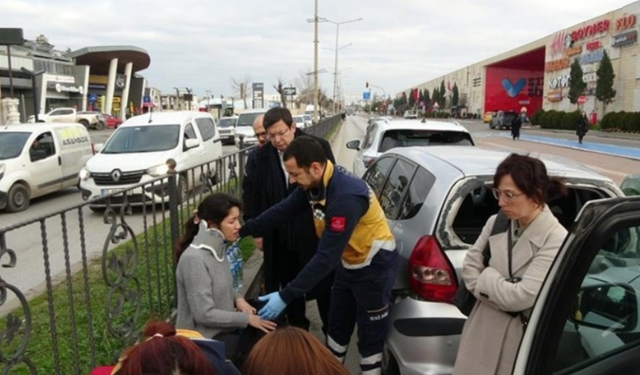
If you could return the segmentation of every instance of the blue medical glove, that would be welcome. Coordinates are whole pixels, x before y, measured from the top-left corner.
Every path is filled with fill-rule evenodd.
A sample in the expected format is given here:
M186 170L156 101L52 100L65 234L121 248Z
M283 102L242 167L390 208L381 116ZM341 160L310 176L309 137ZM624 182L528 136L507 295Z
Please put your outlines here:
M260 310L258 313L262 319L269 320L274 320L277 316L281 314L286 307L287 306L280 296L279 292L274 292L267 295L259 297L259 301L268 302Z

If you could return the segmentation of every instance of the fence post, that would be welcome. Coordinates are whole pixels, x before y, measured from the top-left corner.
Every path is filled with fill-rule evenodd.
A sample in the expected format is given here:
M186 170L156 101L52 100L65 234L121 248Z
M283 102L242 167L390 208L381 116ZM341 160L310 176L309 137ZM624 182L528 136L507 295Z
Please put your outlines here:
M239 167L238 176L238 182L239 186L237 187L240 194L242 194L242 190L241 190L244 177L245 161L245 156L246 152L244 150L244 145L243 138L244 138L241 134L240 138L240 142L239 144L240 148L239 159L239 164L238 169Z
M180 203L180 194L178 186L177 171L175 170L176 166L176 161L173 159L168 159L167 162L168 169L167 174L168 174L169 206L170 223L171 239L171 243L174 244L180 239L180 222L178 207Z

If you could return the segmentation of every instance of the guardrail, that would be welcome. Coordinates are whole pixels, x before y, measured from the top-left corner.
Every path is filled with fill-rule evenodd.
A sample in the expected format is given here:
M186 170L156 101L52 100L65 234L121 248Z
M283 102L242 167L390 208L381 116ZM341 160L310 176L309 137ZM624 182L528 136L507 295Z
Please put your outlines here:
M244 149L185 171L172 160L168 161L169 174L150 181L129 186L125 190L114 192L50 214L0 228L0 261L4 261L0 274L0 365L2 374L87 374L95 365L114 363L123 349L134 343L139 337L139 331L149 318L170 319L176 306L176 300L173 245L181 235L182 228L203 196L212 192L223 192L240 195L246 157L252 149ZM304 131L323 138L339 121L341 116L333 116ZM12 248L12 238L28 238L31 243L28 248ZM254 279L249 293L257 294L260 280ZM97 218L103 224L88 231L88 224L95 224Z

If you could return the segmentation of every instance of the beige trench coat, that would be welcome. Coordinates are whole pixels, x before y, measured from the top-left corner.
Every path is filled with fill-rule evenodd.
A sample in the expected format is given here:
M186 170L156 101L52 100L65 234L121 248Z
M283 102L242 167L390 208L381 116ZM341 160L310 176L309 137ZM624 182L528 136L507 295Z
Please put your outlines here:
M509 283L508 252L508 231L490 236L496 215L492 216L487 222L479 238L467 254L463 263L462 276L467 287L478 300L464 326L453 375L504 375L511 374L524 329L520 316L513 317L504 311L517 312L524 311L527 315L533 305L548 271L567 233L546 205L544 210L536 217L513 247L512 254L512 274L523 278L519 283ZM492 256L488 267L483 267L482 252L488 240L490 244Z

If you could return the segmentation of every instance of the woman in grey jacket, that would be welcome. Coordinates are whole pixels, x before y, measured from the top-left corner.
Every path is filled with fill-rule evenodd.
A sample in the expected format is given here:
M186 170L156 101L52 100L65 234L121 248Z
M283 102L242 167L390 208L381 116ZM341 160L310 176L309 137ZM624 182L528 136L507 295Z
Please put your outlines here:
M187 223L185 234L176 246L175 253L177 265L176 276L178 302L176 328L194 330L199 332L205 337L217 339L228 344L228 351L233 351L233 341L237 341L238 330L249 325L266 333L276 329L276 324L270 321L263 320L256 314L256 310L241 296L234 291L230 267L226 256L225 241L236 241L240 229L241 201L227 194L217 193L209 196L202 201L193 216Z
M550 178L543 162L538 159L527 156L512 154L499 165L495 174L493 193L508 220L503 230L491 236L497 214L489 218L479 238L468 252L463 263L462 277L468 290L473 293L477 301L464 326L453 375L481 374L486 375L502 375L511 374L519 344L524 331L527 317L550 267L567 233L566 229L557 220L545 203L566 194L566 188L561 180ZM483 262L483 251L488 242L492 255L486 268Z

